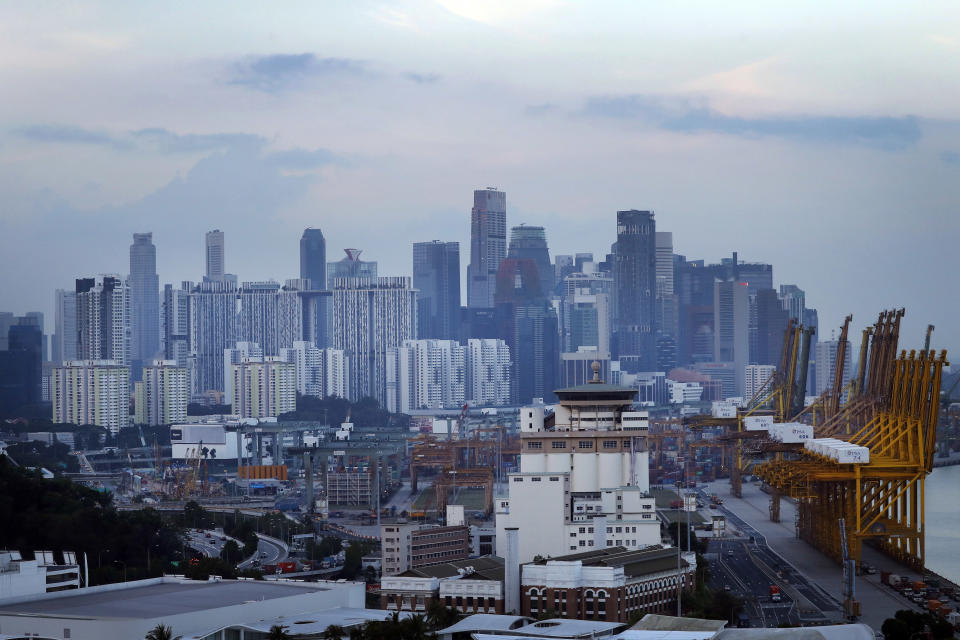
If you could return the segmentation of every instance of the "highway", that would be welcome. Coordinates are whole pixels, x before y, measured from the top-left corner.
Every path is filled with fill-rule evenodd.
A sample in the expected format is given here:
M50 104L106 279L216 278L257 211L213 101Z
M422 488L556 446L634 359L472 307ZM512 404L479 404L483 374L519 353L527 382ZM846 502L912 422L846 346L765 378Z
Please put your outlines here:
M250 558L237 565L237 569L245 569L268 564L276 564L287 558L287 553L282 546L259 536L257 555Z

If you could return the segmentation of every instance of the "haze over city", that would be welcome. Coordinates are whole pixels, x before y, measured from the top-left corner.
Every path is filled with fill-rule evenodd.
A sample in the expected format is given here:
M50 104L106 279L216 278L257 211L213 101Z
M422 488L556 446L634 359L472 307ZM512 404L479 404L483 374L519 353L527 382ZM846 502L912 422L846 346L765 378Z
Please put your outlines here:
M322 227L331 261L346 247L360 247L385 276L411 274L410 243L435 239L460 241L465 274L472 190L492 186L507 192L507 224L544 225L552 255L591 250L600 259L615 239L615 211L633 208L655 210L658 230L674 232L674 252L713 263L737 250L741 260L773 263L775 283L798 283L819 312L823 338L853 312L855 328L874 321L878 308L904 306L906 347L918 346L927 323L935 323L934 346L960 347L955 276L946 263L960 236L960 133L957 122L960 25L951 3L843 5L594 3L543 2L300 3L273 12L256 3L204 4L188 7L143 3L7 4L0 8L0 82L5 88L0 111L0 297L6 310L43 310L51 324L54 288L71 288L74 277L125 272L131 233L153 231L161 282L197 281L203 270L203 232L217 227L227 234L226 268L244 280L296 278L298 237L305 226Z

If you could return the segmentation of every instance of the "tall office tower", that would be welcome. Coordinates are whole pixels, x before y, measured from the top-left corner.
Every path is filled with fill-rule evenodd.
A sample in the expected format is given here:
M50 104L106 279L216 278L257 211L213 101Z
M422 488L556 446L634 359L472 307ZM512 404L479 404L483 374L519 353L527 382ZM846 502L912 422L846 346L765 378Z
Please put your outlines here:
M156 269L156 248L152 241L152 233L135 233L129 252L129 281L132 335L131 348L131 363L133 379L138 381L143 363L153 359L159 349L160 343L159 320L159 280Z
M415 338L417 321L416 290L411 288L410 277L381 277L377 278L336 278L332 283L333 348L343 350L347 358L350 377L350 390L354 398L373 397L384 407L386 402L386 358L388 349L399 346L406 340Z
M774 289L760 289L755 297L757 335L756 346L750 359L752 363L763 365L778 365L782 354L783 341L789 317L788 312L781 306L779 297Z
M812 396L816 395L817 382L816 373L816 347L818 339L818 314L816 309L805 308L802 322L804 326L813 328L815 332L811 335L810 342L810 351L811 357L808 370L807 383L807 395Z
M509 348L505 341L498 339L468 339L466 345L466 378L465 401L475 405L502 406L510 403L511 387L511 357Z
M0 312L0 351L5 351L8 347L8 337L7 335L10 327L16 324L16 320L14 314L11 312Z
M759 364L750 364L745 367L745 384L743 397L746 402L760 394L758 399L763 399L773 390L771 376L773 376L776 370L775 365Z
M223 404L232 404L234 398L233 391L234 374L233 373L233 366L249 359L262 359L264 354L260 345L254 342L244 341L237 341L234 346L223 351L223 372L224 377L223 384Z
M678 299L675 294L674 275L674 261L672 232L656 232L655 236L656 248L656 287L655 302L656 306L655 321L658 331L658 344L664 336L671 338L674 346L678 335L679 307Z
M599 374L601 379L610 380L611 366L610 353L598 351L590 346L574 352L565 352L560 355L560 368L558 385L562 388L573 387L589 383L593 378L594 362L600 365Z
M426 408L432 409L461 408L465 401L466 365L466 348L452 340L421 340L405 340L401 346L388 349L387 360L387 409L394 412L408 413L412 410Z
M520 225L511 229L511 234L507 257L517 259L531 259L536 263L540 278L540 289L544 297L549 298L553 295L555 279L549 255L549 251L544 228L539 226L532 226Z
M781 284L779 290L779 296L783 309L789 314L788 317L794 319L799 323L803 322L805 308L805 292L795 285L789 284Z
M112 360L77 360L64 362L63 366L54 368L51 380L52 416L53 423L68 423L80 425L93 425L105 427L114 435L129 425L129 368Z
M187 419L187 408L190 395L188 370L177 365L175 360L153 360L143 368L141 381L134 383L135 413L134 423L139 425L160 426L182 422Z
M172 284L164 285L161 313L161 321L162 349L165 360L172 360L176 362L176 366L184 368L188 366L190 335L190 313L189 308L190 292L193 288L193 283L184 280L179 289L175 289Z
M20 325L27 325L39 327L41 334L41 355L43 363L48 361L47 338L45 324L44 313L37 311L30 311L25 313L22 317L17 319L15 324Z
M275 282L244 282L238 292L239 304L237 340L259 343L265 356L278 356L282 348L291 348L294 342L303 339L303 303L298 286L299 280L289 280L284 287Z
M749 314L748 289L745 283L730 280L714 282L714 357L717 362L732 363L734 370L737 395L744 395L744 368L749 362Z
M816 344L816 395L819 396L833 387L836 374L838 353L840 341L833 339L828 341L821 341ZM846 396L845 391L853 375L852 366L852 349L848 340L845 352L843 375L841 379L841 392Z
M654 370L656 363L655 338L657 329L655 321L656 265L655 229L654 213L650 211L617 211L617 236L615 255L614 277L616 290L615 336L615 357L624 361L628 355L636 368L627 369L631 372Z
M582 348L589 347L609 354L611 349L612 306L609 293L591 293L589 288L585 287L563 297L560 307L560 315L562 342L561 347L564 352L575 352Z
M55 293L55 329L51 360L58 363L77 358L77 321L76 292L62 289L57 289Z
M281 357L284 361L295 365L297 373L297 392L303 395L324 398L331 396L350 399L348 365L343 351L335 349L319 349L308 341L296 341L292 348L281 349Z
M96 278L82 278L76 280L77 344L77 358L83 360L111 360L122 366L129 366L131 351L131 315L129 287L116 275L103 275Z
M418 337L451 340L457 339L459 335L460 299L460 276L459 243L435 241L413 243L413 287L418 290Z
M248 358L231 366L233 381L232 413L243 418L277 417L283 414L296 410L296 366L277 357L263 357L261 358Z
M339 261L327 263L327 289L332 289L332 284L335 279L342 278L374 278L378 277L378 263L375 261L365 261L359 260L363 250L350 248L344 249L346 256Z
M14 318L14 324L10 325L6 333L7 349L0 351L0 416L5 417L23 406L41 403L42 341L42 326L36 317L27 317Z
M502 550L507 528L519 528L518 560L522 563L531 561L536 554L546 557L597 547L625 546L635 551L661 542L654 498L649 496L648 412L631 409L637 390L607 384L597 375L592 384L558 390L553 415L546 421L543 406L524 407L520 411L520 472L509 474L509 498L496 500L497 547Z
M320 229L308 228L303 231L300 241L300 280L309 280L309 285L304 287L306 291L322 291L327 289L326 241ZM316 346L327 346L327 323L329 310L328 297L317 295L307 297L303 301L305 327L305 336L310 336Z
M223 281L225 274L225 250L224 233L218 229L206 233L205 238L205 281Z
M662 290L664 294L672 295L674 292L674 270L673 247L673 236L672 232L655 232L656 266L656 275L658 287L658 291Z
M562 288L565 278L576 271L574 264L574 257L571 255L554 255L554 277L556 284L553 294L562 295Z
M192 395L197 396L211 390L224 391L224 377L223 358L224 350L231 347L236 340L237 310L237 290L235 284L229 281L216 282L212 281L204 281L191 290L189 303L190 315L189 323L190 343L189 363L191 371Z
M508 344L513 361L512 374L514 404L526 404L539 397L550 401L556 388L556 376L559 363L559 334L557 313L541 292L538 268L533 260L508 258L502 261L497 276L496 301L496 315L499 337Z
M474 203L471 212L471 251L467 277L468 308L493 308L497 274L500 263L506 256L506 194L493 188L474 191Z

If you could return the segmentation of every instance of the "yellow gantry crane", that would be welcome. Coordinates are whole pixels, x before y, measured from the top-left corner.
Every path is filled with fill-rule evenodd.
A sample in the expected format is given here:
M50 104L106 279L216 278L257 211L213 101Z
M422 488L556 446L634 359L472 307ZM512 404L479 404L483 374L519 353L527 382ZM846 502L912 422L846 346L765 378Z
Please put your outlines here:
M860 372L849 388L845 405L838 404L844 393L836 383L818 412L826 419L814 427L814 438L830 438L869 450L868 460L844 464L800 447L786 460L784 454L755 467L754 472L776 491L797 500L799 536L839 562L843 559L842 541L836 523L842 518L846 521L849 557L859 564L863 542L873 540L884 552L920 571L924 565L924 489L926 476L933 468L938 404L943 368L948 365L945 351L902 351L896 356L902 310L882 312L876 325L863 336L870 344L861 348Z

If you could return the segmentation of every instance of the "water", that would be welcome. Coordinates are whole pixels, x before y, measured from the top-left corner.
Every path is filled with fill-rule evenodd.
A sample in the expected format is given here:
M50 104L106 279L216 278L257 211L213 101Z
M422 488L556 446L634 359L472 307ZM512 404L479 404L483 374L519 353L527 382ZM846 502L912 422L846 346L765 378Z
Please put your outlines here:
M926 537L926 563L927 567L960 585L960 465L936 468L926 479L926 509L925 520L927 528Z

